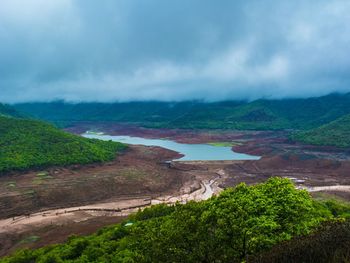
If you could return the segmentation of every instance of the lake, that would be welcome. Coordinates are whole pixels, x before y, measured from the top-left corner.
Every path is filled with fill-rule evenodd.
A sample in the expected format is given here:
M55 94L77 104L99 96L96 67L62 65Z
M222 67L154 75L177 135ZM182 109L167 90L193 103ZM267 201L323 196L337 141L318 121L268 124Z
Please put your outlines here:
M260 159L260 156L255 156L247 154L237 153L232 151L231 147L223 146L215 146L207 144L185 144L176 142L171 140L163 139L150 139L138 137L124 136L114 136L99 134L86 133L82 135L87 138L91 138L103 140L110 140L134 145L157 146L169 149L180 153L184 155L184 156L176 160L187 161L196 161L201 160L205 161L212 160L256 160Z

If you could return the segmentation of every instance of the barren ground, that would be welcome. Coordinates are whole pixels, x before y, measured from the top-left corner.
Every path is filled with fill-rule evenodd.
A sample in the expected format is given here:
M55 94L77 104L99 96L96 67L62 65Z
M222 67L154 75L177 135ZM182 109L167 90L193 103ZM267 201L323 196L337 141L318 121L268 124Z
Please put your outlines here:
M233 142L234 151L261 155L262 159L255 161L221 161L173 162L169 165L165 162L179 156L175 152L157 147L133 146L117 157L115 161L105 164L51 168L44 171L32 171L3 176L0 179L0 256L8 254L21 247L38 247L63 241L72 234L88 234L103 226L121 221L128 214L150 204L182 202L205 199L227 187L234 186L241 182L252 184L264 181L271 176L279 176L291 178L300 187L341 197L350 201L350 161L348 152L329 147L321 147L305 146L291 143L284 132L203 131L146 129L133 126L110 124L96 124L82 123L68 130L78 134L90 129L97 129L111 135L130 135L151 138L167 138L185 143Z

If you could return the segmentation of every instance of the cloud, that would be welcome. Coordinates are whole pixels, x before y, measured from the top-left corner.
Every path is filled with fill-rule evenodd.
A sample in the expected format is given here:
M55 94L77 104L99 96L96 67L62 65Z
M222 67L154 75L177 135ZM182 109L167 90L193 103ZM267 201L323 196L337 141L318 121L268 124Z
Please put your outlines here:
M186 100L198 99L209 101L235 99L302 97L324 95L331 92L350 92L350 2L345 0L273 1L237 1L223 0L218 3L208 0L186 0L173 1L151 0L105 0L101 1L85 0L30 0L26 1L12 0L0 0L0 102L42 101L62 99L71 101Z

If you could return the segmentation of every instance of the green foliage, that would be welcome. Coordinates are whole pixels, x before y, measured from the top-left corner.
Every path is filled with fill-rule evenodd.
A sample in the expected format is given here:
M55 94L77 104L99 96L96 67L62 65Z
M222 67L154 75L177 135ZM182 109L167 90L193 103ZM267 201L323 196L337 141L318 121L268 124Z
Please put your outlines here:
M310 144L319 145L324 145L342 147L350 147L350 114L317 128L307 131L301 132L295 133L297 134L292 135L292 139L306 143Z
M0 173L16 170L22 170L58 165L83 164L108 161L114 159L117 152L125 148L123 144L114 142L110 142L88 139L61 131L53 126L39 121L24 119L9 118L0 116Z
M350 113L350 94L340 95L334 94L318 98L273 100L257 100L252 102L236 101L230 101L207 103L193 101L185 102L140 102L118 103L85 103L73 104L61 102L43 103L30 103L14 105L18 109L39 118L63 125L67 125L72 122L79 121L108 121L134 123L149 127L159 128L234 129L265 130L292 129L308 129L317 127Z
M39 236L31 235L33 236L29 236L20 241L20 243L32 243L37 241L41 238Z
M331 212L334 217L349 218L350 220L350 204L347 202L341 200L333 199L326 199L318 202L320 206L320 209L322 209L321 206L327 210Z
M10 105L1 104L0 102L0 116L15 117L17 117L20 118L25 116L23 115L16 110L12 107L8 106Z
M289 241L281 243L270 250L259 255L249 258L249 262L256 263L293 263L297 262L318 263L343 263L350 262L350 221L340 221L333 221L325 223L310 235L295 238Z
M305 235L309 233L324 221L332 218L331 212L327 208L313 200L305 190L297 190L289 179L271 178L266 183L253 186L241 184L234 188L223 191L221 195L202 202L190 202L184 205L178 204L173 206L157 205L139 212L128 219L132 224L123 223L101 229L96 234L86 237L72 237L65 244L48 247L32 251L19 251L10 257L4 259L0 262L87 262L153 262L242 262L250 255L255 255L268 250L276 244L300 235ZM24 257L28 261L21 261Z
M236 145L240 145L239 141L238 143L236 142L211 142L207 144L210 144L208 145L219 147L231 147Z

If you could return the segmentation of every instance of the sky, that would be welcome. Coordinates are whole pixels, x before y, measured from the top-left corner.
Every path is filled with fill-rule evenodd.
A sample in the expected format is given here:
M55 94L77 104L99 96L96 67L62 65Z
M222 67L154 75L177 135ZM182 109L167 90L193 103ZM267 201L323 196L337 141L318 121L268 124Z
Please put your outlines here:
M0 0L0 101L8 103L35 101L50 101L60 99L73 102L88 101L115 101L152 100L171 101L194 100L214 101L225 100L252 100L262 98L287 98L320 96L335 92L350 92L350 0L151 0Z

